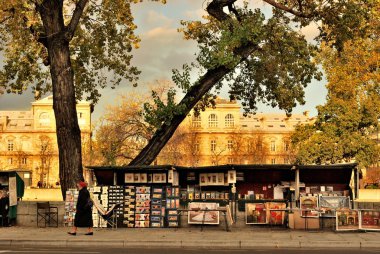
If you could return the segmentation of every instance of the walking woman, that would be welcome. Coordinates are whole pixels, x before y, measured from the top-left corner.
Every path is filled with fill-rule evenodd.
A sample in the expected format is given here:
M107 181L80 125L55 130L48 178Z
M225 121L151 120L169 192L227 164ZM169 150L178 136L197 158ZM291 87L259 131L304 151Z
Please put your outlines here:
M87 189L87 185L86 183L81 181L77 183L77 187L79 191L78 201L77 201L75 218L74 223L74 227L73 227L71 232L67 233L75 236L77 232L77 228L80 227L84 227L88 228L88 232L84 235L93 235L93 231L92 210L92 200L91 200L89 191Z

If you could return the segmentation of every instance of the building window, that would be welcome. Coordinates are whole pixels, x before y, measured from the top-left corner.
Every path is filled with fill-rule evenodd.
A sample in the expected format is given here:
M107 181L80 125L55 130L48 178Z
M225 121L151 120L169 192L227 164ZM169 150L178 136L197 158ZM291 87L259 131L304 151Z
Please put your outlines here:
M21 163L24 165L28 164L27 163L27 159L28 158L24 157L21 159Z
M199 152L200 150L200 146L199 141L196 141L194 145L194 150L195 152Z
M217 115L215 114L210 114L208 118L209 122L209 126L210 128L214 128L218 126L218 124Z
M233 164L234 162L233 158L228 158L228 162L229 164Z
M230 128L234 127L234 116L231 114L227 114L225 117L225 126L226 128Z
M233 141L232 140L228 140L227 147L228 150L231 151L232 151L233 147Z
M12 165L13 163L13 158L8 158L8 165Z
M14 144L13 140L8 140L8 148L7 146L8 151L14 151Z
M215 152L216 150L216 140L212 140L211 143L211 152Z
M200 128L201 126L201 117L202 116L198 115L199 116L193 115L192 120L192 127L196 128Z
M44 112L40 114L39 119L40 126L44 126L45 127L50 125L50 118L48 113L46 112Z
M284 144L284 150L285 152L289 151L290 143L287 141L285 141Z
M276 159L274 158L272 159L271 160L271 164L276 164Z
M276 150L276 142L275 141L271 141L270 146L270 150L273 152L277 151Z

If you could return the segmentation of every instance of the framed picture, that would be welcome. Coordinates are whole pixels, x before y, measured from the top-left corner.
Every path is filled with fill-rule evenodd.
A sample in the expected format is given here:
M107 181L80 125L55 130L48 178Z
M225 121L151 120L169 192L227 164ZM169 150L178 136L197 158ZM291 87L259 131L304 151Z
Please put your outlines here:
M176 171L174 171L173 174L173 180L172 185L175 186L179 186L179 173Z
M346 208L347 209L349 208L350 202L349 197L341 196L337 197L331 196L319 196L319 205L320 209L324 212L320 216L327 217L334 217L336 216L335 211L337 210Z
M153 176L153 183L166 183L166 173L154 173Z
M246 224L267 224L266 204L264 203L246 203L245 212L246 220Z
M217 184L220 185L224 185L224 173L218 173Z
M134 173L134 182L136 183L140 183L140 173Z
M148 181L147 177L147 173L141 173L140 176L140 180L139 178L140 181L138 182L143 183L147 183Z
M354 210L346 209L336 210L336 230L339 231L354 231L359 229L359 215L358 211Z
M284 203L269 202L268 204L267 217L268 217L267 221L272 225L284 225L285 213L286 204Z
M174 170L172 169L168 171L168 183L173 183L174 177Z
M188 216L188 224L205 224L218 225L219 223L219 211L204 211L207 209L211 210L215 210L218 209L219 205L218 203L213 203L195 202L191 202L193 203L189 203L189 209L195 211L189 211Z
M132 173L125 173L125 183L134 183L134 174Z
M153 181L153 175L151 174L147 174L147 181L148 183L152 183Z
M380 231L380 213L379 211L367 210L361 210L360 213L360 229L362 229L368 231Z
M199 179L200 180L199 185L202 186L207 186L208 184L207 178L207 174L201 173Z
M300 197L301 214L302 217L319 217L319 214L317 210L318 208L318 197L314 196L304 196Z
M229 171L228 172L228 182L229 184L236 183L236 172L235 170L231 170Z

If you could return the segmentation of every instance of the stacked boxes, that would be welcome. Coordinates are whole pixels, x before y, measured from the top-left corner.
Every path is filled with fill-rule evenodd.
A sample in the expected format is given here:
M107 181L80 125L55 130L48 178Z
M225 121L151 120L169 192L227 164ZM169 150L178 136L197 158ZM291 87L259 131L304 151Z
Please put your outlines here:
M136 200L135 221L135 227L140 228L149 227L150 217L150 187L146 187L142 186L143 187L136 187Z
M76 210L76 205L78 198L79 192L75 189L70 189L66 191L65 211L64 220L64 225L70 227L74 225L74 221Z
M123 223L125 227L132 228L135 226L135 218L136 198L136 190L134 186L126 186L124 190L124 217Z

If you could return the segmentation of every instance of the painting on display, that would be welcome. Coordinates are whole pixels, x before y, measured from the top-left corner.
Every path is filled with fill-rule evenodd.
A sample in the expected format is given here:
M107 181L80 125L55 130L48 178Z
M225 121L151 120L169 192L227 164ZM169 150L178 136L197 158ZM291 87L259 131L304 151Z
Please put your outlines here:
M231 170L229 171L228 172L228 182L229 184L236 183L236 172L235 170Z
M195 202L191 202L193 203L189 203L189 209L194 211L189 211L188 216L188 224L208 224L215 225L219 224L219 211L211 211L207 212L203 211L196 211L199 210L205 210L207 209L214 210L218 209L219 205L218 203L213 203Z
M319 217L319 214L317 210L318 208L318 197L312 196L303 196L301 197L300 198L300 205L302 210L301 212L301 216L304 217Z
M153 183L166 183L166 173L154 173L153 176Z
M336 216L335 211L340 209L349 208L350 202L349 197L341 196L320 196L319 199L319 206L322 211L323 211L321 215L325 217L334 217Z
M268 214L267 212L268 220L269 224L274 225L282 225L284 224L285 214L286 204L284 203L279 203L271 202L269 203L268 204Z
M203 173L201 173L199 179L200 182L199 183L200 186L207 186L208 182L208 179L207 174Z
M246 203L245 211L246 213L246 224L267 224L267 220L266 205L265 203Z
M134 183L134 174L132 173L125 173L125 183Z
M360 211L361 224L360 229L366 230L371 231L369 230L374 230L379 231L380 229L380 212L378 211L377 211L364 210Z
M359 215L358 211L354 210L346 209L336 210L336 230L339 231L345 231L358 230L359 228Z

